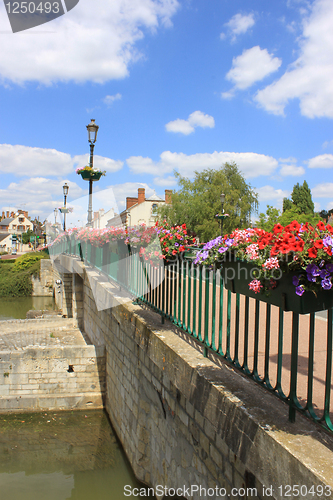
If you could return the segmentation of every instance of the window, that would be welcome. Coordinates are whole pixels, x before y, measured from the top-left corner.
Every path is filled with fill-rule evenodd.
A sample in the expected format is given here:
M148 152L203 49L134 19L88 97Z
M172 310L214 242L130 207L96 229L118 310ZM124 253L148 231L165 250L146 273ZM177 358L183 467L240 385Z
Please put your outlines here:
M24 222L24 217L19 217L19 219L18 219L20 223Z
M155 202L153 205L152 203L152 215L157 215L157 212L158 206Z

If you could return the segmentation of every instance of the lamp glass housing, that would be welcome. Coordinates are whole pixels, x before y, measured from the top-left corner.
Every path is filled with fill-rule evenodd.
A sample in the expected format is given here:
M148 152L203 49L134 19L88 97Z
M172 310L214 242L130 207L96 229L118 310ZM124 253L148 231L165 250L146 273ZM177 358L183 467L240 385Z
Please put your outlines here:
M64 196L67 196L68 195L69 187L66 182L63 187L63 192Z
M88 140L91 144L95 144L95 143L97 139L97 134L99 127L99 126L95 124L95 120L93 119L91 119L91 121L87 127L86 126L88 133Z
M225 201L225 195L223 192L220 196L221 203L224 203Z

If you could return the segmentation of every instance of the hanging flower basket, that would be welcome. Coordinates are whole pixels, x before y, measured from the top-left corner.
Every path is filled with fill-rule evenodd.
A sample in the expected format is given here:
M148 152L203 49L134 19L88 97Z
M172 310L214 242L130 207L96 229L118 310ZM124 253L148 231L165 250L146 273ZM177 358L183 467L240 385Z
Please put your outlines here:
M98 181L101 177L102 176L102 172L97 172L84 171L80 172L80 174L83 179L88 181L90 180L94 181Z
M284 272L279 279L271 280L264 282L255 279L259 268L253 263L242 261L224 262L221 269L225 288L234 292L280 307L286 311L291 311L301 314L307 314L328 309L333 307L333 290L328 290L306 291L300 296L295 293L295 286L293 282L296 275L292 272ZM249 284L254 281L257 281L257 287L256 291L250 289Z
M81 177L85 180L90 181L88 180L97 181L106 174L106 172L104 171L99 170L88 165L84 167L80 167L76 169L76 174L81 175Z

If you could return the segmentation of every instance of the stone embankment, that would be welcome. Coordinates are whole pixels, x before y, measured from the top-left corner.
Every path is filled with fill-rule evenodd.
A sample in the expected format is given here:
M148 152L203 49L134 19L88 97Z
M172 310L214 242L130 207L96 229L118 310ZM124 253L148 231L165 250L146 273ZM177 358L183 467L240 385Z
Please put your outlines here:
M105 356L103 347L96 347L87 342L77 327L73 325L73 320L51 315L47 318L23 320L4 321L0 323L0 412L6 412L72 409L102 408L105 389Z

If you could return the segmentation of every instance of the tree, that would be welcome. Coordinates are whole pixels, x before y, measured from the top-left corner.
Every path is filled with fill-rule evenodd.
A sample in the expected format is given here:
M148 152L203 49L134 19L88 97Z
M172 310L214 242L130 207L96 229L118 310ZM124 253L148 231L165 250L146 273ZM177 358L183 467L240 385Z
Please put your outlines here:
M279 223L284 226L289 225L292 221L296 220L300 223L304 223L308 222L310 225L315 226L319 222L320 218L319 214L313 214L309 213L305 214L300 214L294 204L291 209L282 212L282 215L279 210L271 206L267 206L266 214L262 213L260 214L259 219L257 223L257 227L265 230L271 232L275 224Z
M314 204L312 200L311 191L305 179L302 186L298 182L294 187L291 196L293 204L296 208L299 214L303 214L314 213Z
M291 209L293 206L293 201L288 198L283 198L283 212L284 212Z
M220 225L215 215L221 214L221 203L220 198L221 192L225 193L224 211L230 215L224 219L223 230L227 234L237 227L244 227L250 225L251 214L257 211L258 201L258 196L246 181L235 163L227 163L218 170L208 169L201 172L195 172L194 180L183 177L177 172L174 173L178 181L179 190L172 193L172 204L159 207L159 217L167 220L172 225L186 223L188 230L197 235L201 241L207 241L220 234Z
M28 230L28 231L22 234L22 243L24 244L28 244L30 242L30 238L31 236L35 236L36 237L35 233L29 229Z

